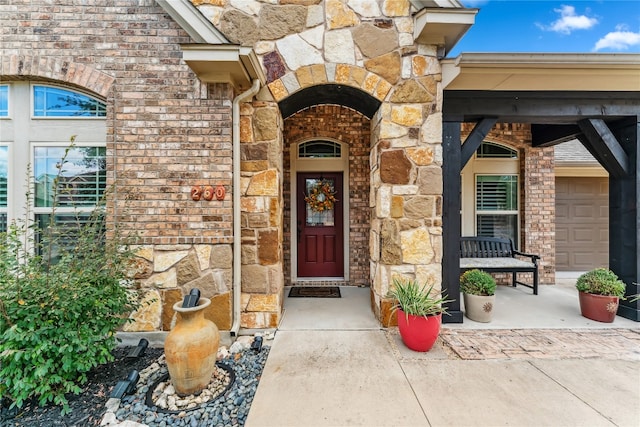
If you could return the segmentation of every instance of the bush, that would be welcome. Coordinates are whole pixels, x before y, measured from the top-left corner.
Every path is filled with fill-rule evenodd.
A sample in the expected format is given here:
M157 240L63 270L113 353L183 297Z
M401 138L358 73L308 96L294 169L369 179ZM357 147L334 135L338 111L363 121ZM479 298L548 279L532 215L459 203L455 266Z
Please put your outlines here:
M10 225L7 232L0 233L0 399L6 398L12 401L12 406L21 407L28 399L35 398L41 406L51 402L61 406L64 415L69 409L65 394L81 392L80 386L87 381L86 373L94 367L112 360L112 351L117 344L115 333L127 320L127 315L138 306L135 295L126 287L127 267L132 255L127 241L115 230L107 241L105 237L106 224L102 206L94 210L89 219L75 215L77 220L70 235L69 224L62 227L51 222L45 230L39 228L27 210L25 218ZM54 263L52 259L54 253L60 259ZM54 180L54 190L59 185Z
M576 287L579 291L594 294L601 295L616 296L620 298L624 297L626 286L618 277L617 275L607 268L597 268L585 273L579 277L576 283Z
M484 271L475 269L466 271L460 276L460 288L463 293L474 295L490 296L495 294L496 286L496 282L490 274Z

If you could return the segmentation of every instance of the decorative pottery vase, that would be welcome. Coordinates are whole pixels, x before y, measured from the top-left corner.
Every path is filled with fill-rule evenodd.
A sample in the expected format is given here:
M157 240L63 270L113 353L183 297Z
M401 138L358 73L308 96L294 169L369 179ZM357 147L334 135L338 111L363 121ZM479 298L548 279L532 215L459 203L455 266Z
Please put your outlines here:
M189 308L181 308L182 301L174 303L173 309L177 314L177 323L167 336L164 346L167 366L172 383L178 395L183 396L199 393L209 384L215 365L220 336L217 326L209 320L204 318L204 309L211 304L210 299L201 297L197 306Z
M425 317L421 316L407 315L399 308L396 313L399 332L403 342L409 349L420 352L425 352L429 351L437 340L440 330L441 320L442 314Z
M617 313L619 302L619 298L616 296L612 296L592 294L579 291L579 302L582 315L587 318L593 320L606 323L612 323L614 320Z
M487 296L463 293L463 298L465 310L465 315L470 319L477 322L487 323L491 321L492 319L493 308L495 304L495 295Z

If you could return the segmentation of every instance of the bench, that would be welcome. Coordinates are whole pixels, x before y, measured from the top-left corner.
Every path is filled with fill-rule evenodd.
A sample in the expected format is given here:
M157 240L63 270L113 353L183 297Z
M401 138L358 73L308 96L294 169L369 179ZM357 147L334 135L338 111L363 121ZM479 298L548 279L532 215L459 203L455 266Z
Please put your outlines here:
M489 272L501 272L512 273L512 284L514 287L518 284L525 286L532 289L534 295L538 295L538 264L539 256L520 252L514 249L512 240L508 239L491 237L461 237L460 248L460 269L461 273L468 270L477 269L483 270ZM533 283L532 285L517 281L517 273L533 273ZM528 261L515 257L528 258Z

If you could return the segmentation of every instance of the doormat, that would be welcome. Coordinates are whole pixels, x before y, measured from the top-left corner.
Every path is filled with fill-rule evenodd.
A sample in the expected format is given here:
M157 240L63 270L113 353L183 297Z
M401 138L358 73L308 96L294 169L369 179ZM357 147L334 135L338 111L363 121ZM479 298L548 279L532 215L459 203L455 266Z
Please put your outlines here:
M339 287L304 287L299 286L291 288L288 297L305 297L328 298L340 298L341 296Z

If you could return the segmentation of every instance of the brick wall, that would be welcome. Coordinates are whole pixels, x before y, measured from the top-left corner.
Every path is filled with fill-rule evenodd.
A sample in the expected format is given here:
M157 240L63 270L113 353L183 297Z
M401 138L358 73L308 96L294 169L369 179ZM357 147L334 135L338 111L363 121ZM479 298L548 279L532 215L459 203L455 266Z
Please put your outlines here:
M348 143L349 149L349 179L350 183L349 194L350 209L349 214L349 240L350 244L349 263L350 285L369 285L369 236L370 222L369 197L370 168L369 163L370 123L369 119L357 112L348 108L335 105L324 105L305 109L285 120L284 129L285 148L284 153L284 195L285 209L284 232L285 282L289 285L291 274L291 240L290 219L291 205L290 182L292 178L290 168L290 145L309 138L329 138Z
M97 0L90 2L16 0L0 7L1 66L2 81L17 79L44 80L72 85L92 92L107 102L107 149L109 182L118 182L117 193L124 196L110 208L120 226L138 231L145 244L230 243L232 214L231 197L231 87L227 85L202 85L182 60L179 44L192 42L186 33L164 13L154 0L123 1ZM224 185L228 195L224 202L193 202L190 198L191 185Z
M521 251L540 255L540 283L551 284L555 283L555 195L554 152L553 148L532 148L531 143L531 137L530 124L500 123L495 125L485 139L491 141L505 144L519 151L520 163L520 227L522 247ZM464 140L473 127L470 122L462 125L462 139Z

